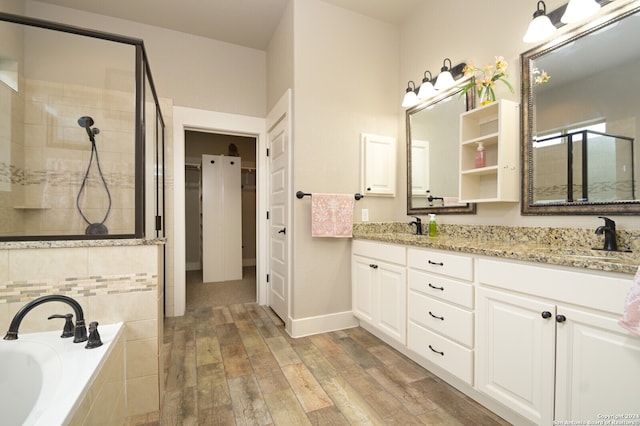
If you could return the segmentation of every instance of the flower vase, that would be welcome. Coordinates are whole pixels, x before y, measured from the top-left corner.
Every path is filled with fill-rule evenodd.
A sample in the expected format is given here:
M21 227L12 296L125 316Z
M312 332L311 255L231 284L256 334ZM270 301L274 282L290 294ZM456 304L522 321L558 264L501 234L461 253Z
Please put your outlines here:
M483 86L480 90L480 105L483 106L487 105L495 101L495 94L491 88L487 86Z

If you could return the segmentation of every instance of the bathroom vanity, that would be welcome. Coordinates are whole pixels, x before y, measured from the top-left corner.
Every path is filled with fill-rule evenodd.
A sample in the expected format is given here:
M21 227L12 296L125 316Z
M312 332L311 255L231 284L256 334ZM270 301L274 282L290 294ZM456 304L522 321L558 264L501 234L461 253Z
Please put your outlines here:
M617 324L623 313L624 302L640 260L636 254L614 254L555 247L537 243L515 244L502 238L471 239L445 235L434 238L394 232L356 233L352 248L354 314L361 320L361 325L449 383L513 423L547 425L566 420L602 420L606 415L639 414L635 380L640 376L640 338L628 332Z

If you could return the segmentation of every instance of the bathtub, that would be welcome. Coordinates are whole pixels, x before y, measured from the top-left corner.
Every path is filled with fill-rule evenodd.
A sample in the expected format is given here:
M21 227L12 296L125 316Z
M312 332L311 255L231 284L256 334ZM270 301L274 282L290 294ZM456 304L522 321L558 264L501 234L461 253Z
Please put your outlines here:
M18 340L10 341L0 340L0 411L3 425L60 425L69 423L83 403L86 394L112 353L115 345L123 341L123 323L98 326L103 345L93 349L85 349L85 343L73 343L72 338L60 338L61 331L24 334L19 334Z

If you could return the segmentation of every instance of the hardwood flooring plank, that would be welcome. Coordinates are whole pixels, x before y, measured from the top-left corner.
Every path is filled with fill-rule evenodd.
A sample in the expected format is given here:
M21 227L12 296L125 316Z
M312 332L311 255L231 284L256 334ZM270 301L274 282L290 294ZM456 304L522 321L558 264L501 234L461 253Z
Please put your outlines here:
M272 423L272 419L255 377L251 376L241 376L243 377L232 378L228 380L232 402L233 412L237 425L267 425Z
M342 338L335 338L334 341L342 348L344 352L348 354L361 368L366 369L374 367L383 364L379 360L364 347L355 341L350 337L346 337Z
M209 364L218 363L222 361L222 356L218 339L216 335L212 336L204 336L197 339L196 344L196 365L199 366Z
M296 346L294 349L304 363L318 380L324 379L337 376L339 373L331 363L326 359L315 345L310 340L308 344Z
M316 410L332 405L333 403L321 386L304 364L300 363L288 365L281 368L293 391L303 407L305 412Z
M268 407L272 418L275 425L293 425L297 426L312 425L305 413L304 409L300 404L294 393L291 389L286 389L277 392L264 394L265 401Z
M270 353L261 354L250 356L250 361L259 384L264 394L273 393L288 389L290 389L289 384L273 355Z
M327 393L331 398L342 414L351 424L358 425L383 425L384 421L350 385L342 377L336 377L321 381L322 386Z
M198 424L204 426L224 426L235 425L235 418L231 404L224 406L212 407L199 410L198 415Z
M325 357L343 355L344 351L338 346L328 334L325 333L309 336L309 338L311 341L319 350Z
M223 359L225 371L228 378L234 378L251 375L254 373L250 362L244 347L242 344L232 344L230 345L225 345L221 347L222 359Z
M251 326L250 328L244 329L240 332L240 336L243 344L249 357L253 355L268 353L270 352L270 350L259 331L255 326Z
M351 424L344 416L339 409L335 406L330 406L317 410L307 413L307 415L312 425L317 426L347 426Z
M220 345L231 345L242 344L241 338L238 330L235 324L231 323L232 324L223 324L216 326L216 331Z
M213 309L213 324L216 325L229 324L233 323L233 318L230 311L228 307L224 306L225 307L217 307Z
M418 415L428 411L433 410L439 406L429 399L419 387L413 388L410 386L414 383L408 385L399 380L384 366L372 368L366 371L387 391L400 401L406 408L410 412L414 415Z
M198 410L201 411L206 408L231 406L231 398L223 363L216 364L208 364L198 368L197 398L198 406Z
M282 367L287 365L300 363L301 361L298 355L289 344L286 339L282 335L277 337L267 338L266 342L278 363Z
M197 425L198 419L196 390L192 387L187 387L189 388L168 390L165 392L163 412L163 424L180 425Z

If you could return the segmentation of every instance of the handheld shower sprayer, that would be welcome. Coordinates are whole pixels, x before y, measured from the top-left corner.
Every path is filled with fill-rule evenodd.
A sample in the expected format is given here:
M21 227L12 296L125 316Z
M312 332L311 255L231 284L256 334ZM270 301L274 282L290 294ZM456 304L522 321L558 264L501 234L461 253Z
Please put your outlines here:
M80 214L88 225L85 231L86 235L104 235L108 234L108 229L104 224L111 210L111 195L100 165L95 137L100 132L98 128L92 128L94 121L92 117L88 116L82 116L77 121L79 126L85 128L86 131L92 144L91 149L91 157L76 199L76 206ZM82 193L87 186L87 182L94 157L100 178L103 184L108 200L108 205L106 213L101 222L92 222L87 218L82 209L80 199Z
M94 121L92 117L88 116L82 116L77 121L79 126L85 128L86 131L92 143L95 143L95 139L94 136L98 134L100 132L98 128L92 128L90 127L94 125Z

